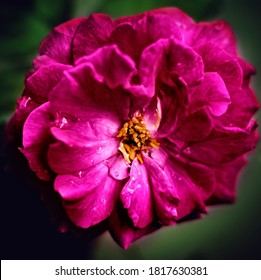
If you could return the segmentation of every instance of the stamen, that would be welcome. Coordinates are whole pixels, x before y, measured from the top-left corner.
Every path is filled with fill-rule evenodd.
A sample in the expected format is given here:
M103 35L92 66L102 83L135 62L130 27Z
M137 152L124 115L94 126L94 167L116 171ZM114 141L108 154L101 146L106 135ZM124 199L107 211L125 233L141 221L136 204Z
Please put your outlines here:
M138 111L132 119L125 123L116 136L118 138L121 140L119 149L122 153L126 161L130 163L137 157L138 161L143 164L143 160L141 150L148 150L152 148L158 149L160 145L155 138L151 138L150 133L147 129L142 117L142 116Z

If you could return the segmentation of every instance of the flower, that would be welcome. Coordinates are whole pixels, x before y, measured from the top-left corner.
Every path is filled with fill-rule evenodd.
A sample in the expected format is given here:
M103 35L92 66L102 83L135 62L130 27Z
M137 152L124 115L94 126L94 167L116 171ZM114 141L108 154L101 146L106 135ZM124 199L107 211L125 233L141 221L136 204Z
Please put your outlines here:
M239 56L235 37L229 25L223 21L195 23L189 16L176 8L163 8L141 14L112 20L108 15L94 14L87 18L73 19L57 27L41 43L38 56L34 61L34 69L27 74L25 88L11 123L21 135L21 151L27 159L30 167L40 179L50 182L49 187L59 194L65 211L76 227L86 229L96 225L106 220L112 237L124 248L128 248L133 241L165 225L169 226L187 219L198 217L207 212L207 205L233 202L235 198L237 177L246 160L246 154L254 149L257 141L256 121L251 118L258 109L258 102L249 84L251 76L255 73L254 68Z

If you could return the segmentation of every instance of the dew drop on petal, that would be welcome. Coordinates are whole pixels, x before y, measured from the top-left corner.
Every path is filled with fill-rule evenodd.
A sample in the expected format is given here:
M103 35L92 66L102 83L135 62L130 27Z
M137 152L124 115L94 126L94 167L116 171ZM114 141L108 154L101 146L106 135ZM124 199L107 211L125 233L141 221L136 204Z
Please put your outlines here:
M92 165L94 162L93 158L90 162Z
M103 148L101 146L95 151L99 154L102 153Z
M183 151L187 154L191 154L191 149L192 148L188 147Z
M115 173L115 177L118 177L119 176L119 172L116 170L113 172Z
M135 189L136 188L132 188L128 187L127 188L128 193L132 195L134 193Z
M135 181L135 177L133 175L132 177L132 181Z

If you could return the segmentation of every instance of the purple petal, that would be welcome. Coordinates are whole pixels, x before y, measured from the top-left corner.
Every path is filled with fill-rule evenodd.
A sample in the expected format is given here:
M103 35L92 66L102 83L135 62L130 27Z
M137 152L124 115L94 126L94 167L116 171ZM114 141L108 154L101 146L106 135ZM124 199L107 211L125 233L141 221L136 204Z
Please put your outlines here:
M92 54L88 56L83 57L77 61L77 65L84 63L91 63L96 71L98 75L102 76L107 85L111 88L115 88L119 86L125 86L129 84L131 77L136 70L135 65L131 58L120 51L116 45L106 46L101 48Z
M132 219L134 227L143 228L147 226L152 222L153 218L153 204L150 186L149 184L147 171L144 165L139 163L136 158L132 163L130 173L130 178L128 182L124 186L121 192L120 197L124 207L128 210L128 216Z
M172 225L174 224L178 214L177 211L177 206L179 202L179 197L178 193L177 186L172 184L172 182L162 168L152 159L143 153L144 163L148 173L149 182L151 186L156 214L161 224L168 225Z
M79 227L86 228L95 225L109 217L113 209L118 198L121 187L121 184L117 181L108 176L108 169L103 163L95 166L83 173L79 173L77 177L69 174L62 175L58 175L55 181L54 188L59 193L63 200L63 205L70 219Z
M190 96L191 110L195 110L204 106L208 106L212 114L216 116L220 116L226 112L230 103L230 96L228 92L225 84L218 73L208 72L204 74L204 79L201 84L193 88Z
M86 20L81 23L77 30L75 37L73 41L73 55L75 61L81 57L92 53L107 43L108 40L113 27L113 23L110 17L104 14L93 14Z
M27 158L31 169L35 172L40 179L45 180L49 180L50 178L49 169L47 164L47 160L45 156L51 139L50 128L50 124L52 120L52 117L50 113L50 105L48 101L33 111L29 116L25 122L23 130L23 149L20 149Z

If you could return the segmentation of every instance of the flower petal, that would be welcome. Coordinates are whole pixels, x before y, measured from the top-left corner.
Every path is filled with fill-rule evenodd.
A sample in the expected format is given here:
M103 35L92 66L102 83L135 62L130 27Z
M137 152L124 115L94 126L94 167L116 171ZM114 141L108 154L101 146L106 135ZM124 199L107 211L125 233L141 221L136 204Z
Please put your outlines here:
M52 63L52 64L44 66L40 68L25 81L25 85L27 88L27 94L29 91L29 96L35 100L36 102L43 103L48 101L48 96L50 92L60 81L63 75L63 72L71 68L71 66L58 63Z
M179 202L179 198L178 191L176 188L177 186L172 184L172 182L162 168L152 159L144 153L143 154L144 160L144 164L147 170L148 174L149 182L151 186L156 214L161 224L168 225L173 225L177 217L177 207Z
M39 55L46 55L51 58L56 60L57 62L65 64L73 64L72 49L72 42L76 31L79 25L87 19L84 18L76 18L78 19L73 19L62 24L55 28L44 40L41 44L39 48Z
M109 229L110 233L115 241L122 247L126 249L136 240L147 234L151 233L156 230L160 228L159 224L155 222L149 225L144 228L137 228L133 227L132 222L128 216L127 211L122 207L121 203L118 203L114 209L108 221L109 221Z
M199 54L203 58L205 68L205 72L217 72L221 77L224 81L229 92L231 91L240 89L243 81L243 75L242 70L237 60L237 58L231 55L227 52L219 47L219 46L212 43L207 43L202 45L201 45L194 48Z
M50 113L50 105L48 101L42 105L34 110L29 116L25 122L23 130L23 148L21 150L28 160L30 167L37 175L40 179L45 180L50 180L50 174L49 170L45 156L45 152L46 152L50 143L51 138L50 129L50 124L52 120L52 117Z
M108 168L103 164L99 164L87 170L86 173L79 177L68 174L62 175L58 175L55 181L54 188L61 196L63 200L63 205L70 219L79 227L86 228L95 225L109 217L114 207L120 191L121 184L117 181L108 176Z
M153 204L150 185L149 184L147 171L144 165L139 163L136 158L132 163L130 173L130 178L128 182L124 186L121 192L120 197L124 207L128 210L128 216L132 219L134 227L143 228L147 226L152 222L153 218Z
M238 179L239 173L244 165L246 164L246 160L242 157L240 157L235 160L231 162L217 165L214 169L216 180L216 185L213 193L209 199L207 200L207 204L226 203L230 203L235 201L236 191L236 184Z
M106 46L99 49L95 52L88 56L83 57L77 61L77 65L84 63L91 63L96 71L98 75L103 77L107 85L111 88L115 88L119 86L126 86L130 81L131 77L136 70L135 65L131 58L120 51L116 45Z
M247 129L233 128L225 128L218 130L213 130L209 137L202 141L198 143L192 144L191 146L186 148L183 152L189 157L200 162L204 163L208 165L215 165L221 163L225 163L230 161L254 149L257 141L256 127L257 125L255 121L252 121Z
M217 45L222 49L233 55L237 55L237 45L236 38L230 26L227 22L222 20L217 20L219 21L207 22L201 22L197 24L194 25L191 31L191 36L189 44L193 46L194 47L198 45L203 45L208 43L211 42Z
M79 26L75 35L73 42L73 55L75 61L81 57L92 53L107 43L109 37L113 27L113 23L110 17L104 14L94 14L89 16L87 20L83 21Z
M175 130L174 134L168 136L168 139L178 140L190 142L188 141L200 141L206 138L210 133L213 127L213 124L208 111L204 108L201 109L196 111L190 114L185 118L183 122L181 122L179 127Z
M224 82L218 73L214 72L208 72L204 74L204 79L201 84L193 88L190 96L191 110L195 110L204 106L208 106L212 114L216 116L220 116L226 112L230 103L230 96L227 90L226 86Z

